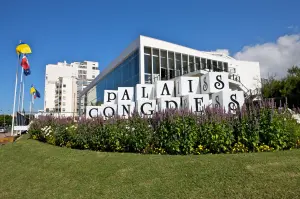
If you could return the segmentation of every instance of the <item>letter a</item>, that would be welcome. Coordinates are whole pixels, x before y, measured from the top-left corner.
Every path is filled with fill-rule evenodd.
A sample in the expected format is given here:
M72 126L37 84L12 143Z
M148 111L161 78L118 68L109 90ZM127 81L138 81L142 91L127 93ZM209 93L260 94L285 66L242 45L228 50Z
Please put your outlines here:
M169 89L168 88L167 83L165 83L163 88L161 96L162 95L164 95L164 91L166 90L167 91L167 95L170 95Z
M129 95L127 89L125 89L124 96L123 94L122 100L124 100L124 97L127 96L127 100L130 100Z

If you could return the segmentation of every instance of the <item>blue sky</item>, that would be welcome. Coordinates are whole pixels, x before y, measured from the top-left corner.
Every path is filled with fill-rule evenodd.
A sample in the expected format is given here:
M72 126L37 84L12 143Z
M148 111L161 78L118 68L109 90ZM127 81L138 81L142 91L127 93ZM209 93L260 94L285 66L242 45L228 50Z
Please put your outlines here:
M0 34L1 82L0 87L1 91L0 108L6 112L12 111L14 86L17 58L16 60L15 47L20 39L31 45L33 53L29 57L32 73L26 80L25 95L25 109L29 110L29 85L34 84L43 97L35 101L35 110L43 108L44 78L46 64L55 63L66 60L68 62L88 60L98 61L102 71L123 49L141 34L201 50L228 49L232 55L242 50L244 46L252 46L269 42L274 42L280 37L287 34L298 34L300 25L300 1L255 0L249 1L228 0L210 1L182 1L156 0L148 1L134 0L120 1L113 0L107 1L77 0L79 1L61 0L42 1L30 0L24 1L16 0L12 1L2 0L0 10Z

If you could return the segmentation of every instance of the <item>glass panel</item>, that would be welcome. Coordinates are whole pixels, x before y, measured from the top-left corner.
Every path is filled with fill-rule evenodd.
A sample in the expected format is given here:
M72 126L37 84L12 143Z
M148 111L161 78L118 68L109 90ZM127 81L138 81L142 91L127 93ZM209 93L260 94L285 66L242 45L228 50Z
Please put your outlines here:
M201 59L201 69L206 69L207 67L206 63L206 59L202 58Z
M153 73L155 74L159 74L159 57L155 56L153 56Z
M189 70L190 68L189 72L194 72L195 71L195 67L193 66L195 66L194 61L194 56L189 56Z
M212 63L213 67L213 71L218 71L217 62L218 61L213 60Z
M174 53L172 52L168 52L168 57L169 65L169 69L175 69L174 66Z
M207 67L210 71L212 69L212 65L211 60L207 59Z
M161 68L161 80L167 80L167 69L165 68Z
M218 69L219 71L223 71L223 66L222 62L218 61Z
M153 56L159 56L159 50L157 49L153 49Z
M228 63L224 63L224 71L227 72L228 72Z
M176 69L175 76L180 76L181 74L181 54L177 53L176 54Z
M168 56L169 70L169 75L170 75L169 79L175 78L175 72L174 68L175 70L174 57L174 52L168 52Z
M173 69L169 69L169 71L170 79L176 78L175 77L175 70Z
M151 81L151 74L145 74L145 83L151 83L149 84L153 83Z
M166 68L167 68L167 52L162 50L161 53L161 67Z
M187 55L182 55L183 65L183 74L187 74L188 72L188 66L187 59Z
M151 53L151 48L147 47L145 47L144 50L144 54L146 54L150 55Z
M201 58L197 57L195 59L196 64L195 62L196 66L196 70L200 70L200 59Z
M139 55L138 50L137 50L112 71L105 76L102 80L100 80L96 86L96 100L93 101L99 102L103 102L104 96L104 90L112 89L114 90L118 88L120 86L135 86L139 81ZM145 66L146 64L148 69L149 69L148 64L149 66L149 59L146 59L145 60ZM90 100L86 100L85 104L90 104L91 100L89 99ZM150 57L150 62L151 64L151 57L146 55L145 57Z
M151 74L152 72L151 57L150 55L145 54L144 57L145 72L146 73L147 73Z
M168 78L167 63L167 52L163 50L161 50L161 79L163 80L167 80Z

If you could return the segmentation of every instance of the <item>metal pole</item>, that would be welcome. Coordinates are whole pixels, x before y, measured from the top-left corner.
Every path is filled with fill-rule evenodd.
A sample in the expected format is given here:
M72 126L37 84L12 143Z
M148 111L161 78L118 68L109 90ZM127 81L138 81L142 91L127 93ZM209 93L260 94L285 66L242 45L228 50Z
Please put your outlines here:
M14 93L14 97L13 110L12 119L12 123L11 136L13 136L15 117L15 109L16 99L17 91L18 75L18 71L20 60L18 56L18 58L16 72L15 86Z
M20 75L20 83L19 92L18 107L18 111L21 112L20 105L22 98L22 94L21 96L22 92L22 88L23 84L22 85L23 81L23 74L24 70L22 67L22 71Z
M24 93L25 79L25 75L24 78L22 88L22 97L21 110L22 112L24 109ZM25 113L24 116L25 118ZM23 76L23 75L22 74L22 76Z

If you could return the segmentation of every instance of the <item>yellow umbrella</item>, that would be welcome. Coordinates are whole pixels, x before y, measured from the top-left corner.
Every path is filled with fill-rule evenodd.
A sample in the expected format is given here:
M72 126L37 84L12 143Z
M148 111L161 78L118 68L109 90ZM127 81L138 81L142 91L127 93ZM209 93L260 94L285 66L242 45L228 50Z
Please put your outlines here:
M28 54L32 53L31 50L30 46L29 45L24 43L20 43L16 48L17 55L18 54L22 54L20 53L24 54Z

